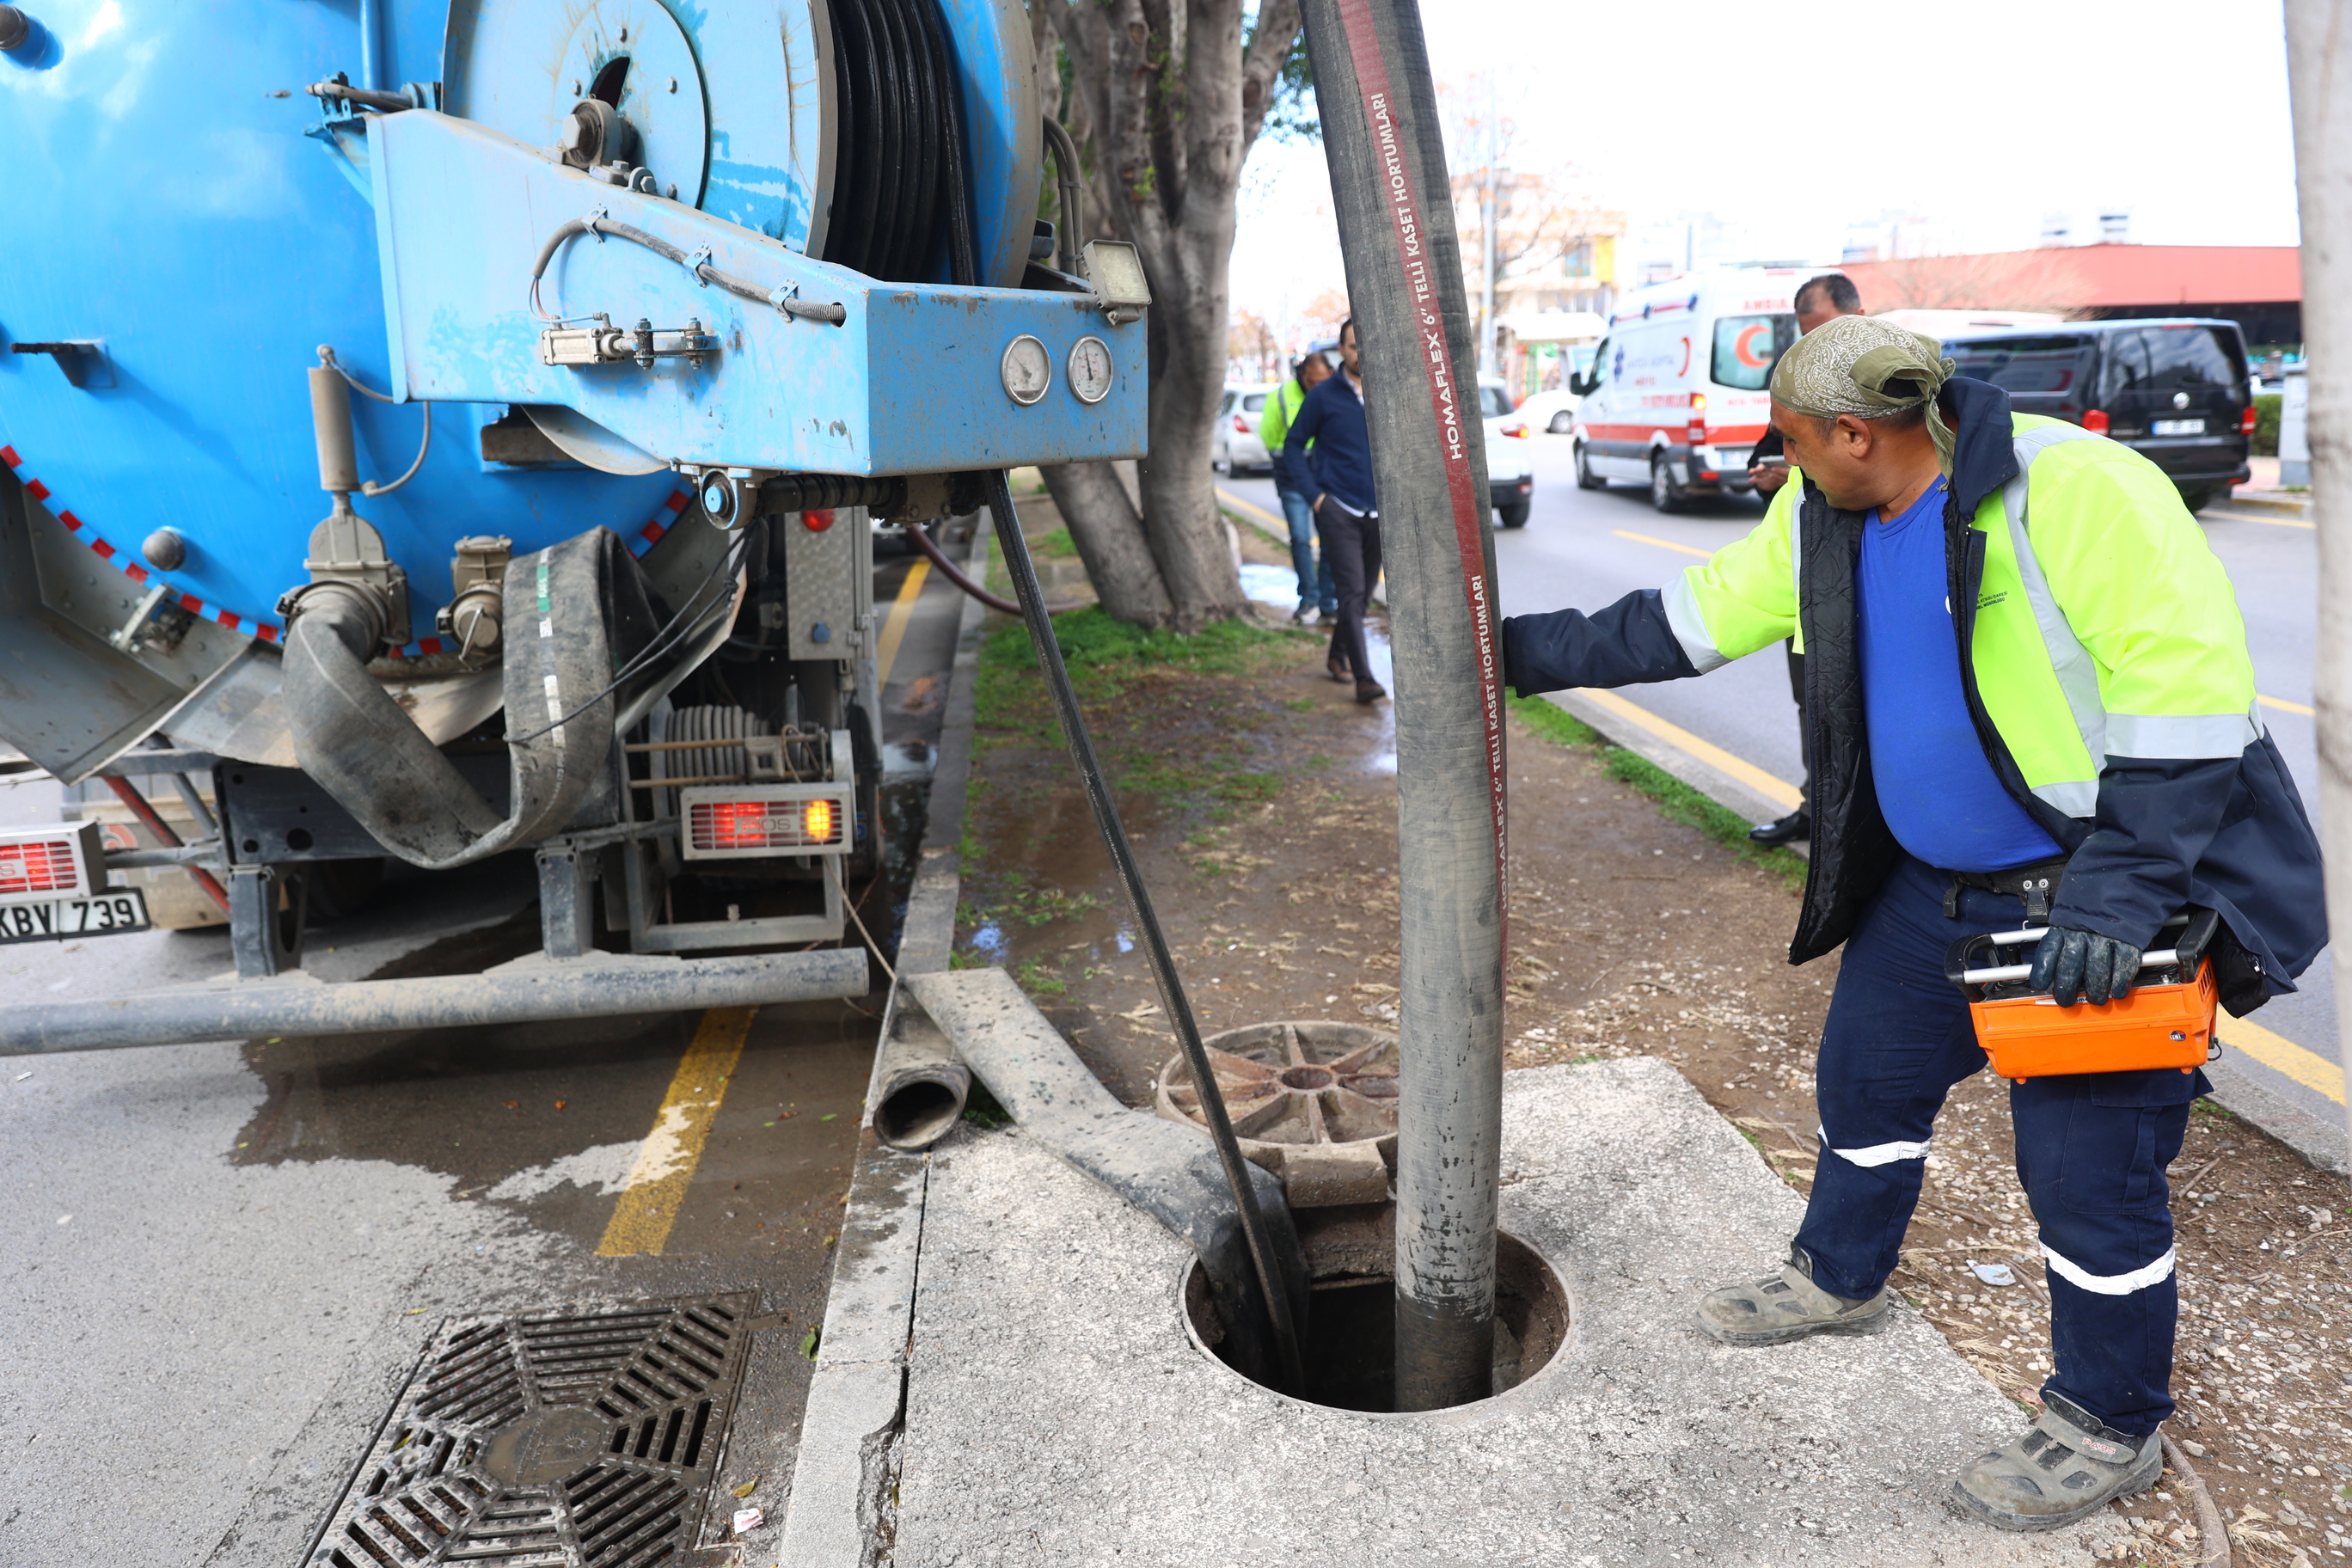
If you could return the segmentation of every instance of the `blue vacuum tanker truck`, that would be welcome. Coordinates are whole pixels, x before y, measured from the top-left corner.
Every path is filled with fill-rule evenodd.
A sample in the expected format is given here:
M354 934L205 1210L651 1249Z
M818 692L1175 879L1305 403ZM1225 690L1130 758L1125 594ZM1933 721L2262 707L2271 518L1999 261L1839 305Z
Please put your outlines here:
M10 762L116 799L156 837L124 851L93 821L0 823L0 938L86 938L152 923L137 874L167 875L226 916L237 980L105 1002L5 999L0 1049L21 1051L560 1017L863 993L866 956L844 932L844 886L879 848L871 529L974 510L991 470L1143 453L1147 289L1131 247L1054 237L1035 218L1045 141L1018 0L29 0L0 6L0 132L10 199L0 254L0 738ZM299 973L304 910L392 857L438 874L508 851L536 858L544 951L478 975L325 985Z

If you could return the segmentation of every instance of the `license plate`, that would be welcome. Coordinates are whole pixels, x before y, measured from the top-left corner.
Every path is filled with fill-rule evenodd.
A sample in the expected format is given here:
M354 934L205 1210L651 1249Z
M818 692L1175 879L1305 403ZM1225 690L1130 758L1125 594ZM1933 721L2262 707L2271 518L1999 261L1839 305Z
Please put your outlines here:
M88 898L0 906L0 943L127 933L151 928L143 894L136 889L115 889Z
M2158 437L2198 436L2206 433L2206 421L2202 418L2187 418L2183 419L2161 419L2151 421L2151 434Z

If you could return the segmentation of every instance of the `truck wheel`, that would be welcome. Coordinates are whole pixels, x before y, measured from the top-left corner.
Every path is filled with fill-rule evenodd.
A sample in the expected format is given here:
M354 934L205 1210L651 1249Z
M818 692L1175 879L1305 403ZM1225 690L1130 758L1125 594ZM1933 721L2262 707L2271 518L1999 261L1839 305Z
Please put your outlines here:
M2215 500L2215 489L2209 486L2179 486L2179 494L2185 508L2192 513L2200 512Z
M1496 509L1500 526L1506 529L1515 529L1526 526L1529 517L1532 503L1524 500L1504 505Z
M1650 475L1650 493L1653 507L1661 513L1675 513L1685 509L1686 495L1681 485L1674 479L1668 460L1661 454L1652 458Z
M1607 481L1591 470L1586 447L1580 443L1574 449L1575 483L1580 489L1594 490L1606 489Z
M1553 416L1547 427L1549 434L1569 434L1572 428L1574 416L1563 409Z

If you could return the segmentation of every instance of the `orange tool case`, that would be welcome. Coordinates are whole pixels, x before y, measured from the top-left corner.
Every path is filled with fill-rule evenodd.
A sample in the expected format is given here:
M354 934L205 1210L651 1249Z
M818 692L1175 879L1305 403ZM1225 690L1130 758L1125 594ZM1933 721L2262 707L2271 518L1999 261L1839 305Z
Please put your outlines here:
M2177 932L2172 948L2145 953L2139 981L2128 996L2102 1005L2082 1003L2064 1008L2026 983L2031 963L2000 964L2002 948L2036 945L2046 932L2040 928L1969 937L1953 944L1946 958L1947 975L1968 997L1976 1036L1996 1072L2019 1083L2036 1077L2172 1068L2189 1073L2215 1055L2213 1037L2218 993L2207 951L2219 924L2211 910L2195 910L2167 922L2163 931Z

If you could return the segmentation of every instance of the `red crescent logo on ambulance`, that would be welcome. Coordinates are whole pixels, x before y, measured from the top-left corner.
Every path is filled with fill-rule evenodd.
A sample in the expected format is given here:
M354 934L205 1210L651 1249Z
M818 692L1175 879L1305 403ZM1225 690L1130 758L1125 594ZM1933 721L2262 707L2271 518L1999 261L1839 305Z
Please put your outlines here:
M1687 375L1690 367L1691 349L1690 338L1685 337L1681 340L1683 358L1681 366L1677 373L1678 378Z
M1756 352L1755 343L1759 334L1768 334L1771 329L1769 322L1753 323L1739 331L1735 342L1735 353L1739 363L1759 369L1771 363L1768 356Z

